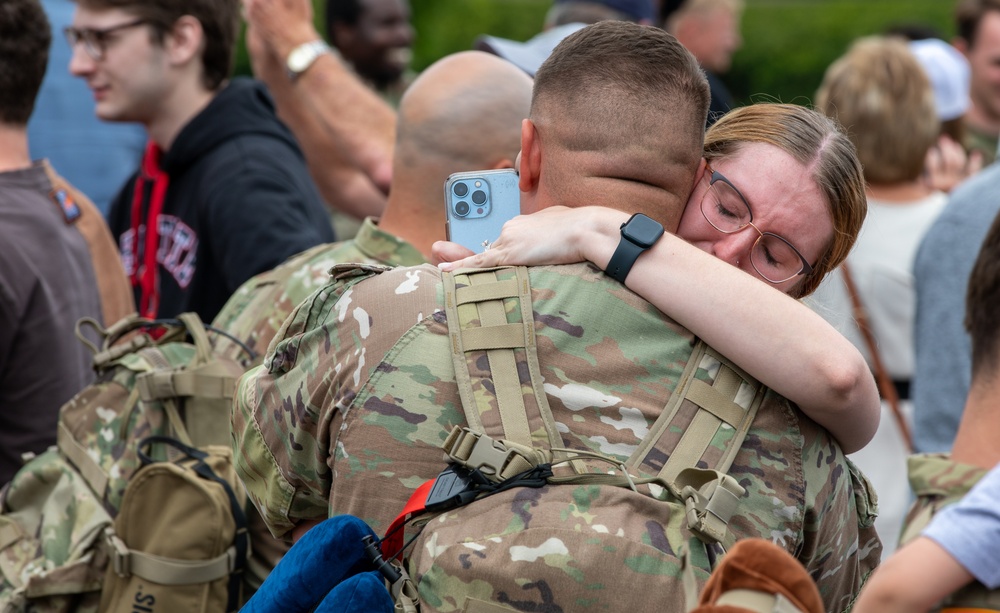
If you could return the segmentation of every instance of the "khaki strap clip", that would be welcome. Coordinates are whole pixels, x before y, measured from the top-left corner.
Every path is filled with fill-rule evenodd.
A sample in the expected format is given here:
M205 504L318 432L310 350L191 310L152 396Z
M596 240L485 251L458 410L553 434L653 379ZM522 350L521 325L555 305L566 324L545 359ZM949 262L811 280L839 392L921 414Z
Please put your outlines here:
M701 469L685 469L678 477L678 483L686 483L680 490L680 497L685 502L687 526L699 539L707 543L725 543L728 535L728 523L738 508L741 497L745 494L745 490L734 478L716 471Z
M484 434L475 432L469 429L455 426L442 446L451 461L470 469L479 471L493 482L501 482L551 460L540 450L510 443L509 441L497 441Z

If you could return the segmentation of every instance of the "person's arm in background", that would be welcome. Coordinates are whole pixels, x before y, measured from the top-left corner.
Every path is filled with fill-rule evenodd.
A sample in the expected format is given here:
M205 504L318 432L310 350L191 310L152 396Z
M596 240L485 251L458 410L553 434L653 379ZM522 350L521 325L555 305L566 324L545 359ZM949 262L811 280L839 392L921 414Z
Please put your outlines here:
M358 218L381 215L387 196L371 177L352 161L312 107L296 90L288 76L284 61L261 39L255 26L251 25L248 29L246 39L254 75L266 84L274 100L280 118L291 129L304 153L311 175L324 199L332 208Z
M862 355L848 340L809 308L790 297L668 232L657 244L636 261L627 279L626 285L770 388L797 404L811 418L831 432L847 454L860 449L873 438L880 418L880 402L875 381ZM522 215L506 223L499 239L485 252L442 267L481 267L511 264L527 265L571 263L587 260L605 269L620 240L620 225L629 218L626 213L598 207L571 208L553 207L531 215ZM453 250L453 243L435 243L435 256L446 262L468 254ZM566 228L564 233L554 232L553 228Z
M975 579L992 590L1000 586L1000 467L994 467L969 492L962 500L938 513L920 536L886 560L871 578L858 600L854 613L879 612L923 612L935 607L941 600Z
M936 542L926 537L919 537L887 559L875 572L864 587L851 613L923 613L931 609L945 597L974 579L958 561Z
M290 85L291 94L314 114L317 125L321 125L346 161L358 169L383 193L387 193L391 179L396 122L395 111L351 71L340 58L330 54L324 54ZM309 0L244 0L248 25L259 39L283 65L290 52L301 44L321 38L313 24L313 12Z

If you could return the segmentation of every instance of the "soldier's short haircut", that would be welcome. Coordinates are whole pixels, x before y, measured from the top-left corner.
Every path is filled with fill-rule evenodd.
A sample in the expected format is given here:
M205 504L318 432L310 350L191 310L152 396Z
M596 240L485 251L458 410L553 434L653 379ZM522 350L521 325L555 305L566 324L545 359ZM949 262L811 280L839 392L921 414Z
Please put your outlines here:
M39 0L1 0L0 5L0 122L15 126L25 126L32 113L37 95L45 74L51 40L51 28Z
M706 79L696 60L673 36L658 28L621 21L601 21L573 33L560 42L536 73L532 101L532 117L544 107L610 143L627 144L631 130L640 129L643 123L669 121L681 131L687 126L698 131L706 118L710 95ZM703 135L699 133L696 137L699 143Z
M232 73L234 62L235 48L240 22L240 0L74 0L82 7L93 10L120 9L148 22L155 36L155 42L162 44L165 36L182 16L192 16L200 22L204 33L204 49L201 59L203 67L202 84L210 91L216 91Z
M997 371L1000 366L1000 288L1000 215L994 221L984 241L969 278L966 300L965 328L970 333L972 352L972 377L974 381L980 378L987 380L994 379L1000 375Z
M956 5L955 13L956 31L958 36L966 41L968 48L974 48L980 23L989 12L1000 12L1000 0L960 0Z

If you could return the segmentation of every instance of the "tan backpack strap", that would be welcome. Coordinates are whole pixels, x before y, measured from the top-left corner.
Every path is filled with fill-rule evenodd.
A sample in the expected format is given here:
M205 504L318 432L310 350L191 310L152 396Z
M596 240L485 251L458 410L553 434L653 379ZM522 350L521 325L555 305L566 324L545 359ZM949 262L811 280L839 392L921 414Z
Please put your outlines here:
M638 470L640 474L654 474L667 484L672 494L685 502L688 527L700 540L730 545L733 539L728 534L728 523L746 491L727 473L760 407L766 388L735 365L699 340L691 355L677 387L647 436L626 463L627 468ZM714 377L711 384L697 376L700 370Z
M679 383L664 409L646 437L625 465L658 475L668 482L674 482L683 470L701 465L725 474L735 457L763 399L765 388L741 369L700 341L695 347ZM720 435L725 443L722 453L716 453L710 458L706 454ZM696 376L699 369L716 374L711 385ZM678 431L683 432L675 443ZM686 418L692 411L694 417Z
M185 397L196 396L204 398L229 399L233 397L236 387L237 381L236 377L204 373L196 371L184 370L166 371L160 371L144 374L137 377L136 384L142 400L147 401L175 397Z
M464 270L443 274L445 303L457 383L470 431L529 448L550 448L562 444L544 392L537 356L528 272L524 267L475 270ZM526 367L531 380L522 386L518 369L519 363ZM489 373L481 374L477 363L485 356L489 366ZM531 422L542 425L532 429Z
M75 467L94 492L98 499L103 501L107 490L109 477L96 461L90 456L82 445L78 442L65 424L60 421L57 427L57 446L60 451Z
M206 332L204 324L198 315L192 312L178 314L178 319L182 322L191 336L197 352L197 359L196 364L207 364L212 358L212 346Z
M111 569L120 576L127 577L134 575L151 582L163 585L184 585L206 583L226 577L237 568L237 551L235 546L229 547L226 552L214 558L207 560L174 559L129 549L125 543L109 529L106 534L110 555Z

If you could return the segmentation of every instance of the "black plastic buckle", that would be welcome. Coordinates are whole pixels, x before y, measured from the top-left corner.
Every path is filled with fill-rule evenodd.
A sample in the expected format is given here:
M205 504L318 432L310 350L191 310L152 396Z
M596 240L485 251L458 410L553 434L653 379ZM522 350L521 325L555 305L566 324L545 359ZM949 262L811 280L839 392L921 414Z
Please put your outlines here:
M471 470L453 463L438 475L433 484L425 502L425 509L429 512L438 512L447 510L467 504L477 497L491 482L481 473L477 470Z

